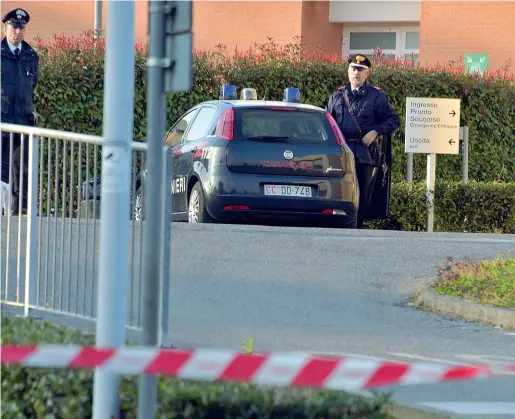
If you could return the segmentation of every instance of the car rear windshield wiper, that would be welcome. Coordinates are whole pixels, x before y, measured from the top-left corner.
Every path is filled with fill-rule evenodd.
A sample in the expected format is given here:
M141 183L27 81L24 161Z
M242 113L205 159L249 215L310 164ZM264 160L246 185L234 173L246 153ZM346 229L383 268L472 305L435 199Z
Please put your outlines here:
M284 136L252 136L250 137L246 137L247 140L256 141L273 141L278 142L276 141L288 142L289 138L290 137Z

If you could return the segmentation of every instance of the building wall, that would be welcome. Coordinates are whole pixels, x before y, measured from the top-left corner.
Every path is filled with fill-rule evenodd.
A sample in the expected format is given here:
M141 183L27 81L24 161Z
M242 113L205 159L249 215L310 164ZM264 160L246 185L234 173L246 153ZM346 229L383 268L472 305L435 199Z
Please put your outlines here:
M228 2L195 0L193 9L194 48L199 49L212 49L218 44L224 44L229 50L250 48L254 42L264 43L270 35L277 42L282 44L294 42L295 38L301 36L309 51L317 51L319 45L323 45L324 52L340 54L342 50L342 35L344 24L330 21L329 14L335 13L335 7L349 6L350 2L310 1L232 1ZM497 69L504 65L510 57L515 62L515 1L480 2L464 1L422 1L420 17L420 64L442 63L461 59L465 53L487 53L489 57L489 68ZM26 39L31 42L37 34L45 39L52 38L55 33L71 36L78 36L85 31L93 28L95 1L10 1L2 0L0 6L2 15L13 8L20 7L27 9L31 15L31 21L27 29ZM147 41L148 1L136 1L136 41ZM107 22L107 0L103 0L103 27Z
M511 72L515 71L515 1L499 1L495 2L485 1L423 1L421 12L420 37L420 60L422 64L442 63L457 60L463 61L463 54L474 53L483 53L488 54L489 68L498 69L505 64L510 57L513 61Z
M259 0L238 2L234 1L195 1L193 5L194 48L199 49L212 49L219 44L225 45L230 52L236 48L245 50L252 47L254 42L265 44L270 36L279 44L294 43L297 37L302 37L309 51L318 51L320 44L327 53L341 53L341 40L342 32L340 23L329 23L329 1L269 1ZM51 39L55 33L67 36L79 36L85 31L93 29L95 4L93 0L85 1L8 1L2 0L1 5L2 16L8 11L17 7L25 8L31 16L31 21L27 28L26 40L30 42L37 36L46 39ZM137 41L147 42L148 1L135 1L136 29L135 36ZM107 1L103 1L102 23L105 31L108 11Z
M194 47L198 49L212 49L218 44L223 44L230 50L251 48L254 42L262 43L267 42L267 37L271 35L277 43L283 44L293 42L295 37L301 35L302 17L302 2L282 1L262 1L227 2L217 1L195 1L193 7L193 19ZM1 3L1 15L17 7L25 8L32 17L27 29L26 40L30 42L38 35L44 39L51 39L55 33L67 36L80 36L84 31L93 29L95 4L93 0L87 1L3 1ZM147 41L148 1L135 1L136 41ZM107 1L103 1L103 10L102 23L105 30L107 21Z
M337 0L330 1L330 15L329 20L332 22L344 22L347 24L353 24L368 23L373 24L391 22L395 23L420 21L420 14L421 0L381 0L377 1L373 0L347 0L343 1Z
M2 0L0 4L1 8L1 15L3 16L9 11L19 7L25 9L30 15L31 19L27 27L26 34L26 41L31 43L37 35L44 39L52 38L55 33L59 34L63 33L67 36L78 36L86 30L93 29L94 21L94 1L85 2L81 1L11 1Z
M330 1L310 1L302 3L302 40L305 45L305 50L311 52L317 52L322 49L322 53L335 54L341 55L342 37L342 32L343 24L329 22L330 6Z
M193 6L194 20L194 44L197 49L210 49L219 43L224 45L230 50L234 50L236 46L241 50L246 50L252 47L253 43L268 43L267 37L273 37L275 42L282 44L295 42L295 37L301 35L302 3L289 1L244 1L240 2L234 1L211 1L203 2L196 1Z

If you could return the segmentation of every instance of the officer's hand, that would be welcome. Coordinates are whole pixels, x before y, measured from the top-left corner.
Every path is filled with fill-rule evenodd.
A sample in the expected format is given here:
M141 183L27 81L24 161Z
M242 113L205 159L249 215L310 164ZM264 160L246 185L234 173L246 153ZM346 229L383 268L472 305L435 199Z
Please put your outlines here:
M363 137L362 141L365 146L368 146L377 141L377 139L378 135L376 131L373 130L369 132Z

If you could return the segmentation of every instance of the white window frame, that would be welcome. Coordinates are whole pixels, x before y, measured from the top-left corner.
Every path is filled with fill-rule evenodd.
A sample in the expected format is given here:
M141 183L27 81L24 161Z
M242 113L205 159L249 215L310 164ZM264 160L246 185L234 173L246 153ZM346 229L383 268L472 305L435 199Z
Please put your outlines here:
M404 55L419 54L419 49L405 49L407 32L420 32L420 25L407 25L397 26L388 24L380 25L370 25L348 26L344 24L343 32L342 53L342 58L354 53L373 54L374 50L350 50L350 34L353 32L373 32L396 33L396 49L391 49L383 50L383 54L387 55L394 54L398 59Z

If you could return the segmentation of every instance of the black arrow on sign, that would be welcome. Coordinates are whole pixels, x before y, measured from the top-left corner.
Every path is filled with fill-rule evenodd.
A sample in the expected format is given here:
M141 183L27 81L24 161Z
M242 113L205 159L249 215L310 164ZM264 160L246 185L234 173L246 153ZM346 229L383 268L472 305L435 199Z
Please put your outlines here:
M457 114L456 113L454 110L448 114L452 115L453 117Z
M449 144L452 145L456 142L455 140L451 139L450 141L449 139Z

